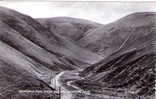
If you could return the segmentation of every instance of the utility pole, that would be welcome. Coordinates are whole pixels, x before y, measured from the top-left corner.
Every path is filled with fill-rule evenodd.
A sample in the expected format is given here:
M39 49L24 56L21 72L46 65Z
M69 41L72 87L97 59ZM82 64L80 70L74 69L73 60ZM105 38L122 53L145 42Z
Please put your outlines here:
M59 87L59 99L61 99L61 87Z
M56 81L56 79L54 79L54 85L56 90L57 90Z

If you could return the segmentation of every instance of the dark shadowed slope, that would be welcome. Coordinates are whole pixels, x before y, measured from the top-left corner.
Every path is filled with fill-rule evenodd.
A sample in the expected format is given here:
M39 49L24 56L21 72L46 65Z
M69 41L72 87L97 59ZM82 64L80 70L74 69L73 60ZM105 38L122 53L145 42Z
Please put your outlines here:
M136 38L141 35L145 35L149 33L151 30L152 26L155 22L156 18L156 13L152 12L139 12L141 13L137 13L131 14L112 23L99 28L97 28L92 31L89 32L91 33L87 33L88 35L79 40L79 44L84 47L89 49L94 52L96 52L101 55L106 56L111 55L109 54L113 52L117 49L122 45L125 40L126 43L126 40L130 34L135 35L135 39Z
M92 30L90 29L95 29L95 28L103 26L101 25L103 24L99 24L91 21L75 18L67 17L56 17L52 18L47 18L35 19L38 21L42 24L47 28L54 32L55 33L57 33L63 36L68 37L68 38L73 40L76 41L80 39L86 35L87 31Z
M118 36L120 33L125 34L123 33L127 34L124 39L118 47L114 45L116 49L110 52L110 54L103 60L87 68L82 72L81 71L81 76L85 76L85 79L81 81L82 80L78 81L78 85L84 88L86 88L84 83L86 82L88 87L89 87L93 86L89 84L93 83L97 85L100 85L100 88L113 88L115 89L120 88L126 90L127 90L128 94L131 94L145 97L154 95L155 89L154 90L155 82L155 74L156 54L156 48L155 50L156 42L156 21L154 18L155 14L153 13L136 13L138 14L134 14L127 16L129 17L128 19L135 16L140 20L141 20L148 16L148 20L145 21L147 22L140 24L142 23L137 22L137 25L135 24L130 25L126 27L126 25L120 29L120 32L110 32L110 33L114 33L111 37L118 35L114 40L114 44L118 44L119 43L115 40L117 39L123 35ZM122 21L128 21L124 18L119 21L116 21L121 23L121 25L117 23L113 23L113 24L117 24L121 27L123 22L119 22Z

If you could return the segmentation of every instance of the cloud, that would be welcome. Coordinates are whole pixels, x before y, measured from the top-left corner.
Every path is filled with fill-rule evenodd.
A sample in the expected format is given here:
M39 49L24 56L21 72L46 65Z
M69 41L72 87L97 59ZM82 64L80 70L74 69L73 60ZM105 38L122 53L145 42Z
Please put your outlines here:
M2 2L1 0L0 5L1 6L7 7L13 9L14 9L20 12L31 16L35 18L54 17L63 16L81 18L86 19L101 23L106 24L114 21L128 14L136 12L145 12L152 11L156 12L156 2L116 2Z

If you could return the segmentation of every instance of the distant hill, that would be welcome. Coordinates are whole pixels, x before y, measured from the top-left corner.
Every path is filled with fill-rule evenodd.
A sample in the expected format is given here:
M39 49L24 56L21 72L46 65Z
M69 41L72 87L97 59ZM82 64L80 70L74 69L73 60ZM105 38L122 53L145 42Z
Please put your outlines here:
M133 94L140 96L145 96L143 97L154 95L155 89L154 90L155 82L155 69L154 69L156 61L156 47L155 49L156 43L156 20L155 22L156 14L154 13L150 13L145 12L141 13L135 13L121 19L120 20L110 24L108 28L104 27L99 29L91 35L90 36L88 35L88 39L90 38L89 37L94 37L95 34L99 35L103 35L103 41L99 40L99 42L95 40L96 44L100 43L102 45L102 41L104 45L108 47L103 50L103 54L104 56L106 52L107 57L101 61L95 64L90 66L83 71L82 71L80 75L84 77L86 79L78 81L77 80L78 85L82 87L87 86L87 85L91 87L90 83L94 83L98 85L97 82L101 86L103 86L99 88L120 88L125 89L129 91L133 91ZM89 83L86 85L83 83L85 82ZM89 40L87 40L83 42L85 43ZM99 39L101 38L97 38L95 39ZM102 49L102 46L101 48L98 49ZM91 41L90 44L92 44Z
M45 18L35 19L38 21L47 28L54 32L55 33L57 33L70 39L74 41L76 41L80 39L86 35L87 31L103 26L102 24L98 24L98 23L87 20L75 18L67 17L54 17L52 18Z

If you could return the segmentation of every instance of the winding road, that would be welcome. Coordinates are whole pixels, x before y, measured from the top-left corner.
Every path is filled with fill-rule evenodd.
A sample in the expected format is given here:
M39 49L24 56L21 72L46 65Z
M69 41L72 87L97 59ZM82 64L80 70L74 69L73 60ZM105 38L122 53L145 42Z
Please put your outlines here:
M69 86L78 91L81 89L71 84L73 81L68 81L67 83L66 81L66 86L64 84L63 85L62 78L64 79L64 77L68 75L68 77L71 77L66 79L72 79L70 78L75 79L76 79L80 78L77 73L69 73L72 71L64 71L62 72L61 72L52 79L51 78L51 82L50 86L58 90L59 90L60 87L61 89L61 99L73 99L74 98L74 94L70 91L73 91L66 88L68 87L66 87L67 86Z
M73 94L76 92L77 93L84 91L82 89L74 85L73 82L78 79L84 79L81 77L79 77L78 73L71 71L64 71L62 72L61 72L58 74L52 79L51 78L51 82L50 86L54 88L58 91L60 87L61 89L61 99L74 99L76 95L77 94ZM90 93L84 93L86 96L86 99L89 99L87 98L88 96L91 97L96 97L96 99L125 99L121 96L120 95L115 97L108 94L94 94L90 95ZM110 90L111 91L108 90L108 92L112 92L110 93L114 92ZM68 81L65 81L66 80Z

